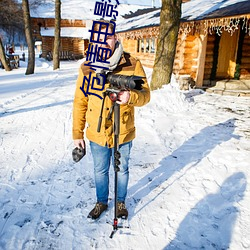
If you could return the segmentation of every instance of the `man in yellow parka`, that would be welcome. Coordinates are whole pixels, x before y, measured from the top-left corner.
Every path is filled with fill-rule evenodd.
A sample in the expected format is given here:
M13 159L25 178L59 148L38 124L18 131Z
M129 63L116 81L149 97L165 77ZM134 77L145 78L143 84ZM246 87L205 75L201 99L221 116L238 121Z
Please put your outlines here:
M105 63L97 62L99 68L95 71L85 62L80 67L77 81L73 107L73 139L76 147L85 147L84 136L83 132L87 122L86 136L90 142L90 146L93 157L97 201L95 206L89 213L88 218L97 219L108 206L109 184L109 174L110 162L113 158L114 146L113 119L114 117L113 113L110 120L108 118L112 105L110 98L105 98L102 122L100 132L97 132L98 122L100 114L102 102L101 98L102 94L109 86L109 81L104 85L104 89L100 92L100 86L99 82L94 80L94 84L91 85L92 89L88 92L84 82L87 78L91 84L94 77L95 80L96 74L101 71L99 70ZM134 112L134 107L139 107L148 103L150 99L150 92L145 73L139 60L135 59L128 53L124 52L122 46L114 32L114 26L112 22L104 21L95 23L94 30L98 31L103 30L101 22L108 23L108 36L101 34L93 33L94 40L100 42L95 44L107 53L98 54L107 59L105 65L112 74L117 74L130 76L133 75L142 77L143 82L141 90L133 89L126 89L119 92L117 103L120 104L120 123L119 146L119 151L121 155L118 175L117 212L117 218L123 217L127 218L128 214L125 204L125 200L127 193L128 180L129 176L128 164L132 142L135 137Z

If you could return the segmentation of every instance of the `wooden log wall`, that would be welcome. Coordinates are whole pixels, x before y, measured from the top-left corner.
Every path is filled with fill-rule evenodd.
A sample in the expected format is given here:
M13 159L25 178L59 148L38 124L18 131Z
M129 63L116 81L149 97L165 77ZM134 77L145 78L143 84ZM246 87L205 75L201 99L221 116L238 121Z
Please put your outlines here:
M184 60L183 53L185 45L185 36L183 35L179 35L177 41L175 57L173 68L173 73L177 75L179 74L179 72L183 67Z
M132 56L134 56L139 59L144 66L149 68L153 68L154 65L155 55L154 53L144 53L146 54L141 53L137 53Z
M250 36L246 34L244 38L242 49L242 56L240 68L240 79L250 79Z
M77 57L80 58L84 56L84 52L88 47L88 40L84 40L76 38L61 38L60 52L61 51L68 51L72 53ZM48 52L53 52L54 37L42 37L42 57L45 58L47 57Z
M197 69L197 61L199 50L198 41L198 37L194 35L186 35L188 36L179 35L178 37L176 51L174 65L173 69L173 73L177 75L177 76L184 75L189 75L193 80L196 79Z
M73 52L73 39L69 38L61 38L60 51L68 51Z
M136 52L137 48L137 40L134 40L131 39L127 40L121 40L123 47L124 51L129 52L127 53L135 54L137 51Z
M45 58L46 58L46 57L48 53L48 52L52 52L53 50L53 48L54 38L50 37L42 37L42 57Z
M197 66L197 60L199 49L198 45L197 36L193 35L184 36L183 34L179 34L177 42L176 54L174 63L173 72L178 75L190 75L194 79L196 78ZM132 39L127 39L120 36L120 41L122 42L124 50L130 53L141 61L144 66L151 68L154 66L155 55L156 47L154 53L150 53L149 51L144 50L140 50L140 44L144 43L144 48L147 42L151 42L150 38L151 39L155 39L155 48L157 44L157 39L150 37L149 38L145 35L146 36L142 38ZM148 39L148 41L145 40Z
M145 52L147 51L141 52L137 52L139 51L139 47L137 46L140 46L139 40L136 40L132 39L120 39L120 40L122 43L124 51L125 51L132 54L131 55L139 59L144 66L147 67L152 68L154 64L155 54L156 53ZM144 43L144 38L142 39L140 39L140 41L143 41Z
M184 61L183 68L180 72L180 74L186 74L190 75L192 79L196 79L197 63L198 54L199 52L199 48L197 38L198 40L197 36L193 35L189 35L186 39L185 44L184 57Z
M54 18L31 18L32 25L34 29L39 29L39 26L44 28L53 27L54 27L55 23L55 22ZM78 20L62 19L61 22L61 27L86 27L86 21L82 20Z
M71 41L73 42L73 47L72 52L73 50L74 55L84 55L85 52L88 48L89 41L87 39L83 40L81 39L75 38Z

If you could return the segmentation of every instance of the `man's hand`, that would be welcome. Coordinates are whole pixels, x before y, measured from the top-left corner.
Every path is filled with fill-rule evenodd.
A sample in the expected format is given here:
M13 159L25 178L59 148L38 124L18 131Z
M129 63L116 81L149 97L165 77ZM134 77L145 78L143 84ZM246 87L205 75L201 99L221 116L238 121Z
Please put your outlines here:
M76 147L80 147L85 148L85 143L83 139L76 139L75 141L74 139L74 144Z
M128 103L130 96L130 92L128 91L120 91L118 95L116 103L120 104L120 105Z

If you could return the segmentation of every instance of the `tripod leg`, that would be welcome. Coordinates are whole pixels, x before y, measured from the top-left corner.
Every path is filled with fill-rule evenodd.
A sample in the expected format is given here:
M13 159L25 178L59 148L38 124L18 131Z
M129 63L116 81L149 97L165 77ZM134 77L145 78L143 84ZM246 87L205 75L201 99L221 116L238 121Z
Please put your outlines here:
M114 105L114 169L115 173L114 186L115 200L114 213L114 217L113 230L110 236L111 239L113 235L118 228L118 224L117 213L118 208L117 204L118 186L118 172L120 171L119 167L120 163L119 142L120 122L120 105L116 103Z
M105 99L107 95L107 93L105 92L103 92L103 97L101 109L98 123L97 132L99 133L101 129L102 117L104 105Z

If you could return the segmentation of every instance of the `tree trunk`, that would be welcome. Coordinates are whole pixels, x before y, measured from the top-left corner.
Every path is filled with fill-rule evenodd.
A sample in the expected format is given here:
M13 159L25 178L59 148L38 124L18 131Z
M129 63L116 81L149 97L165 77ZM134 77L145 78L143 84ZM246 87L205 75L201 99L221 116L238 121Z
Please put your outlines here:
M22 0L22 6L24 18L25 34L28 47L28 64L25 75L33 74L34 73L35 63L35 56L34 43L32 35L32 30L30 18L29 1L27 0Z
M11 69L7 62L5 53L3 44L2 43L1 36L0 39L0 59L1 63L6 71L11 71Z
M60 68L59 47L60 49L60 32L61 24L60 26L61 20L61 0L55 0L55 26L54 41L53 58L53 70Z
M150 85L152 90L162 87L162 85L170 83L174 60L175 56L175 52L178 36L179 27L181 14L181 6L182 0L162 0L162 5L160 17L160 26L156 56L153 71L151 84Z

